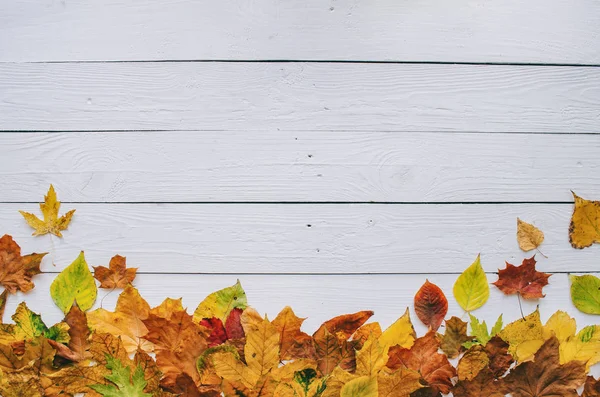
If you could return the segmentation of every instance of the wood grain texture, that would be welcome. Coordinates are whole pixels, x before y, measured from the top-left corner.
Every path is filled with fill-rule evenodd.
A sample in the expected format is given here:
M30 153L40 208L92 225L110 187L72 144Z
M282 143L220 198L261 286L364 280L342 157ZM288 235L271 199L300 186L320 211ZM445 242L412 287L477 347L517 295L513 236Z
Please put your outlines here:
M228 201L321 202L331 201L440 202L572 201L570 190L600 198L600 135L457 134L437 133L422 133L279 131L233 132L192 131L186 132L62 133L0 133L0 147L5 148L1 161L0 185L12 187L0 191L0 201L29 202L40 197L44 186L51 182L58 188L62 201L107 202L224 202Z
M600 244L581 250L572 249L568 241L568 228L573 206L544 204L445 205L311 204L288 205L264 204L148 204L98 205L90 204L64 205L62 210L77 209L71 225L60 240L48 236L34 237L17 210L38 211L36 204L4 204L0 209L0 230L11 234L26 252L52 252L43 262L43 271L59 271L72 262L83 249L91 265L106 265L114 254L126 255L129 264L145 272L180 273L424 273L462 272L480 252L485 271L496 271L504 266L504 260L519 265L523 258L532 256L536 252L524 253L518 248L516 237L516 217L535 224L546 234L546 240L540 248L549 259L536 255L543 269L554 272L597 271Z
M402 315L408 306L411 313L412 321L420 336L427 332L413 312L413 297L425 280L425 275L386 275L292 276L232 275L228 276L202 275L142 275L137 276L134 284L151 306L157 306L167 297L177 298L182 297L184 306L191 312L209 293L234 284L238 278L246 292L249 304L272 320L283 307L290 304L299 317L308 317L302 328L311 334L321 323L335 316L362 310L372 310L376 313L371 319L379 322L385 328ZM597 317L582 314L571 304L568 275L556 274L550 277L548 286L544 287L545 298L538 300L522 300L524 313L531 313L539 303L541 317L544 322L557 310L563 310L576 319L578 328L597 323ZM19 301L25 300L32 310L43 313L43 320L50 325L62 320L62 313L51 300L49 288L54 275L44 274L35 277L36 288L29 293L8 297L5 317L13 313ZM492 324L502 313L505 324L520 318L519 304L516 296L505 296L494 286L490 284L490 299L482 308L474 311L473 315ZM452 295L452 288L457 275L427 275L428 280L438 285L446 294L449 304L448 318L454 315L466 321L468 317L458 305ZM106 310L113 310L120 291L100 290L95 307L103 306ZM491 283L498 278L495 274L487 274L488 279Z
M235 130L252 131L268 129L295 130L315 130L541 132L585 133L597 132L600 119L600 68L576 67L553 67L444 65L280 63L166 63L37 64L0 64L0 130L203 130Z
M0 61L145 60L180 59L278 59L485 62L600 63L597 44L600 33L600 4L594 0L554 0L550 6L545 0L500 0L445 3L433 0L411 1L379 0L375 1L263 0L209 2L196 0L169 1L165 0L106 1L100 0L75 0L44 2L34 0L0 1Z

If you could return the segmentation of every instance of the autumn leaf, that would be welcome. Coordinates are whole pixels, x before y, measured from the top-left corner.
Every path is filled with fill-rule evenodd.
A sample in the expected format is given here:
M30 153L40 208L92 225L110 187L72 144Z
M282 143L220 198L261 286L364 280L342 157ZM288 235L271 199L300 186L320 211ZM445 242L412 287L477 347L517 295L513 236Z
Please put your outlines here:
M383 346L388 349L393 346L397 345L407 349L413 346L416 336L415 331L410 319L409 311L407 308L403 316L402 316L386 329L379 338L379 343Z
M30 341L36 339L41 336L61 343L65 343L69 340L68 329L68 325L63 322L57 324L49 328L46 325L39 314L32 312L27 306L25 302L21 302L17 307L12 317L14 324L0 324L0 343L9 345L19 341Z
M444 335L438 334L438 338L440 342L440 347L442 350L450 359L455 358L464 350L463 344L472 340L472 338L467 335L467 323L462 321L460 318L454 316L445 321L445 331Z
M591 376L587 376L584 386L582 397L600 397L600 381Z
M600 201L596 201L586 200L578 196L573 191L574 201L574 210L569 229L569 236L571 245L575 248L582 249L590 246L594 243L600 243Z
M426 326L435 331L439 328L448 310L448 302L442 290L436 285L426 280L426 281L414 297L414 303L415 311L418 317Z
M80 309L75 301L70 310L65 317L64 321L68 326L69 341L67 346L57 342L49 340L49 342L57 351L57 355L66 359L77 362L82 361L91 357L91 353L89 353L90 343L90 330L87 324L87 318L85 312Z
M1 373L0 380L0 394L4 397L41 397L46 396L40 382L39 375L33 368L25 368L19 371Z
M408 368L419 372L421 376L426 382L428 387L432 389L434 393L440 392L445 394L449 392L452 386L452 378L457 375L454 367L450 364L446 356L442 354L438 353L439 343L433 331L429 331L425 336L416 339L413 346L409 349L398 346L393 346L389 351L389 359L386 365L392 369Z
M506 262L506 268L499 270L499 279L492 284L496 285L505 295L518 294L526 299L534 299L541 298L545 296L542 292L542 288L548 284L548 278L552 275L545 273L536 271L535 266L535 256L528 259L524 259L520 266L515 266Z
M143 369L139 366L136 367L132 375L130 366L124 366L121 361L108 355L106 367L113 372L104 377L111 382L111 385L90 385L91 388L105 397L152 397L152 395L143 391L146 386L147 382L145 381Z
M533 362L526 362L519 365L508 374L505 379L506 391L512 394L513 397L529 397L533 396L540 397L548 396L575 397L579 396L576 389L584 383L586 379L585 374L585 367L581 362L573 361L561 366L559 359L559 342L556 337L552 337L545 342L539 349L535 355Z
M543 328L540 319L539 308L534 312L524 318L518 320L507 325L498 335L509 344L509 352L518 362L522 362L531 359L534 354L544 342Z
M463 347L470 348L474 345L478 344L482 345L486 345L491 338L496 335L501 331L503 323L502 315L499 316L490 332L485 321L481 322L475 317L469 313L470 321L470 327L471 329L470 336L475 337L470 340L463 343Z
M307 358L315 356L313 341L311 336L301 331L301 326L305 319L297 317L291 308L287 306L280 312L272 322L272 324L278 331L280 335L280 345L279 349L281 361L299 358Z
M454 295L457 302L465 311L469 312L481 307L482 305L486 303L489 297L489 288L486 275L482 267L479 254L474 263L465 270L457 279L454 285L453 290Z
M94 267L94 278L100 282L100 288L110 289L119 288L125 288L128 284L132 283L136 276L137 268L126 268L126 258L116 254L109 262L109 267L100 266Z
M468 380L460 380L452 390L453 396L458 397L504 397L506 394L503 389L503 382L496 380L490 370L484 367L477 375L474 379Z
M137 289L130 285L128 285L119 296L114 313L101 308L97 309L87 314L89 326L97 332L108 333L122 338L123 344L128 353L132 353L140 349L144 351L152 351L154 344L142 338L148 333L144 320L148 318L150 309L149 305L140 295Z
M481 346L476 345L465 353L459 361L457 368L458 380L473 380L478 375L480 371L489 366L490 361L488 356Z
M544 240L544 235L542 231L533 225L523 221L517 217L517 240L520 248L524 251L529 251L537 248L541 245Z
M58 214L60 207L60 203L57 199L56 193L53 186L51 184L48 192L44 199L44 203L40 203L40 209L44 219L42 220L35 215L24 211L19 211L29 225L35 230L33 235L43 235L49 233L56 235L58 237L62 237L61 231L66 230L70 222L75 210L71 210L59 218Z
M414 392L424 387L424 386L420 381L421 375L416 371L406 368L401 368L395 371L385 367L379 374L377 379L378 385L379 397L409 397Z
M8 291L6 288L0 295L0 323L2 323L6 305L8 295Z
M13 294L18 291L27 292L34 288L34 284L31 280L34 276L41 273L40 266L42 259L47 253L38 254L34 253L29 255L21 256L21 250L19 246L10 235L4 235L0 240L0 283L9 293Z
M494 377L497 378L501 378L514 362L513 357L508 352L509 344L497 336L493 336L487 343L484 348L484 350L488 357L489 361L488 367Z
M591 275L584 275L582 276L568 275L571 282L570 292L572 301L576 308L585 313L590 314L600 314L600 280L598 277Z
M75 300L83 312L89 310L93 305L96 299L97 293L97 288L82 251L76 260L60 273L53 281L50 287L50 292L53 300L58 307L66 314L71 308Z
M237 308L244 310L247 306L247 300L245 292L238 279L236 284L230 287L225 288L210 294L201 302L193 314L194 322L198 323L204 318L217 318L224 322L232 309Z
M340 397L378 397L378 386L376 378L367 376L363 376L354 379L350 381L343 386L341 390Z

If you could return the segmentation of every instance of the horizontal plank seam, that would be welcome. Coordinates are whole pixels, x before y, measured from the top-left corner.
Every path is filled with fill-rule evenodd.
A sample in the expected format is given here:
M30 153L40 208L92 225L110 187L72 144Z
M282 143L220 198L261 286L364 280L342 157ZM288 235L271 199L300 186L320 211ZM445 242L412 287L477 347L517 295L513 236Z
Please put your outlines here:
M203 272L183 272L179 273L173 272L153 272L139 271L138 268L137 275L195 275L218 276L304 276L403 276L426 275L460 275L462 272L418 272L414 273L404 272L361 272L339 273L319 273L313 272L309 273L295 272L284 273L278 272L258 272L254 273L226 272L217 272L213 273ZM598 272L570 270L571 271L563 271L549 272L552 274L565 274L567 275L576 273L579 274L595 274ZM39 274L57 274L62 273L59 271L45 271ZM499 272L484 272L489 275L497 275Z
M560 205L573 204L573 201L475 201L453 202L446 202L398 201L249 201L247 202L237 201L159 201L61 201L62 204L85 204L104 205L108 204L119 205L146 205L163 204L186 205L271 205L275 204L298 205L347 205L351 204L362 205L370 205L374 204L381 205L492 205L505 204L510 205L533 204L548 205L546 204ZM39 201L0 201L0 204L39 204Z
M115 63L314 63L337 64L402 64L445 65L470 65L493 66L524 66L547 67L600 67L600 64L588 63L551 63L519 62L483 62L453 61L406 61L392 60L388 61L380 60L333 60L311 59L163 59L159 60L65 60L43 61L1 61L0 64L92 64Z
M332 129L322 130L313 130L277 129L276 132L323 132L346 133L378 133L433 134L492 134L499 135L503 134L508 135L567 135L571 136L582 135L600 135L600 131L596 132L545 132L523 131L506 132L498 131L475 131L443 130L435 131L403 130L336 130ZM253 130L246 129L242 130L230 129L133 129L86 130L84 129L72 130L4 130L0 129L0 133L7 134L24 134L45 133L49 134L70 133L115 133L138 132L161 132L165 133L178 132L238 132L242 131L265 132L276 131L268 128Z

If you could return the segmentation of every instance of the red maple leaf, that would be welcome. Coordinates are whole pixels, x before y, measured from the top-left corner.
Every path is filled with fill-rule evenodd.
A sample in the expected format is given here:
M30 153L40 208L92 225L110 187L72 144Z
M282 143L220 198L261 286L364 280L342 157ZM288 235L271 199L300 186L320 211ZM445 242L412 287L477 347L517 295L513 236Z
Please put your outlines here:
M545 273L536 271L535 266L536 262L535 257L524 259L520 266L515 266L506 262L506 268L499 271L499 279L494 283L505 295L515 294L519 294L526 299L532 299L541 298L545 296L542 292L542 288L548 284L548 278L552 275Z

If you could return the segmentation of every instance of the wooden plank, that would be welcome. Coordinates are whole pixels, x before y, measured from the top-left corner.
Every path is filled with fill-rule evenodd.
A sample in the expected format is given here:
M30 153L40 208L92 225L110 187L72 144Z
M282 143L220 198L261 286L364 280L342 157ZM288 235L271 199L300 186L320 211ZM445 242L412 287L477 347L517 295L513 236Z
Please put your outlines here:
M600 245L581 250L573 249L568 242L568 230L572 205L531 204L455 205L301 204L297 205L273 204L89 204L63 205L63 211L77 208L72 224L60 240L48 236L34 237L17 210L39 211L36 204L3 204L0 210L0 231L13 235L25 252L50 252L42 267L46 271L60 271L84 249L91 265L106 265L111 257L117 253L127 257L131 266L140 267L140 272L211 273L424 273L462 272L481 253L484 267L488 272L503 268L505 260L517 264L534 253L524 253L518 248L516 240L516 217L534 223L545 232L546 239L541 249L548 259L536 255L543 269L554 272L597 270Z
M0 147L5 149L1 160L0 184L12 188L0 191L0 201L26 202L38 199L49 180L56 185L63 201L105 202L219 202L230 201L319 202L328 201L441 202L572 201L570 189L600 198L600 135L457 134L437 133L407 134L379 132L348 132L284 131L230 132L193 131L189 132L67 133L0 133Z
M427 331L414 314L413 305L414 294L426 279L440 286L447 296L449 303L448 318L453 315L461 317L466 321L468 317L456 303L452 295L452 287L457 275L371 275L351 276L347 275L331 276L268 276L254 275L226 276L154 274L150 275L139 275L134 284L151 306L157 306L165 297L183 298L183 304L191 313L205 296L216 290L234 284L238 277L246 292L249 304L272 320L284 306L290 305L299 317L308 317L303 326L306 332L313 333L323 321L338 315L364 310L372 310L376 313L371 319L379 322L385 328L402 315L408 306L418 335L422 335ZM571 303L567 274L555 274L549 279L550 284L544 288L545 298L538 300L522 300L523 313L531 313L539 303L541 317L544 322L557 310L563 310L576 319L579 328L598 323L598 316L586 315L578 311ZM44 274L35 277L36 288L27 294L19 293L8 300L5 317L7 321L20 301L25 300L32 310L43 313L43 320L48 324L54 324L62 319L62 314L52 301L48 290L54 275ZM483 308L472 312L475 316L493 324L501 313L505 324L521 318L517 296L505 296L494 286L490 284L490 298ZM100 290L95 308L101 306L108 310L113 310L120 291ZM488 273L488 279L491 283L498 277Z
M549 132L582 133L597 132L600 113L600 68L578 67L535 67L452 65L269 63L102 63L98 64L0 64L0 130L234 130L253 131L265 129L298 130L353 130L523 132Z
M0 61L160 60L165 59L279 59L415 61L563 63L600 63L597 41L600 34L600 4L594 0L554 0L550 8L545 0L500 0L444 3L433 0L424 0L417 2L383 0L366 2L357 0L340 1L300 0L223 1L215 2L192 0L172 1L160 0L126 1L78 0L40 3L34 0L0 1Z

